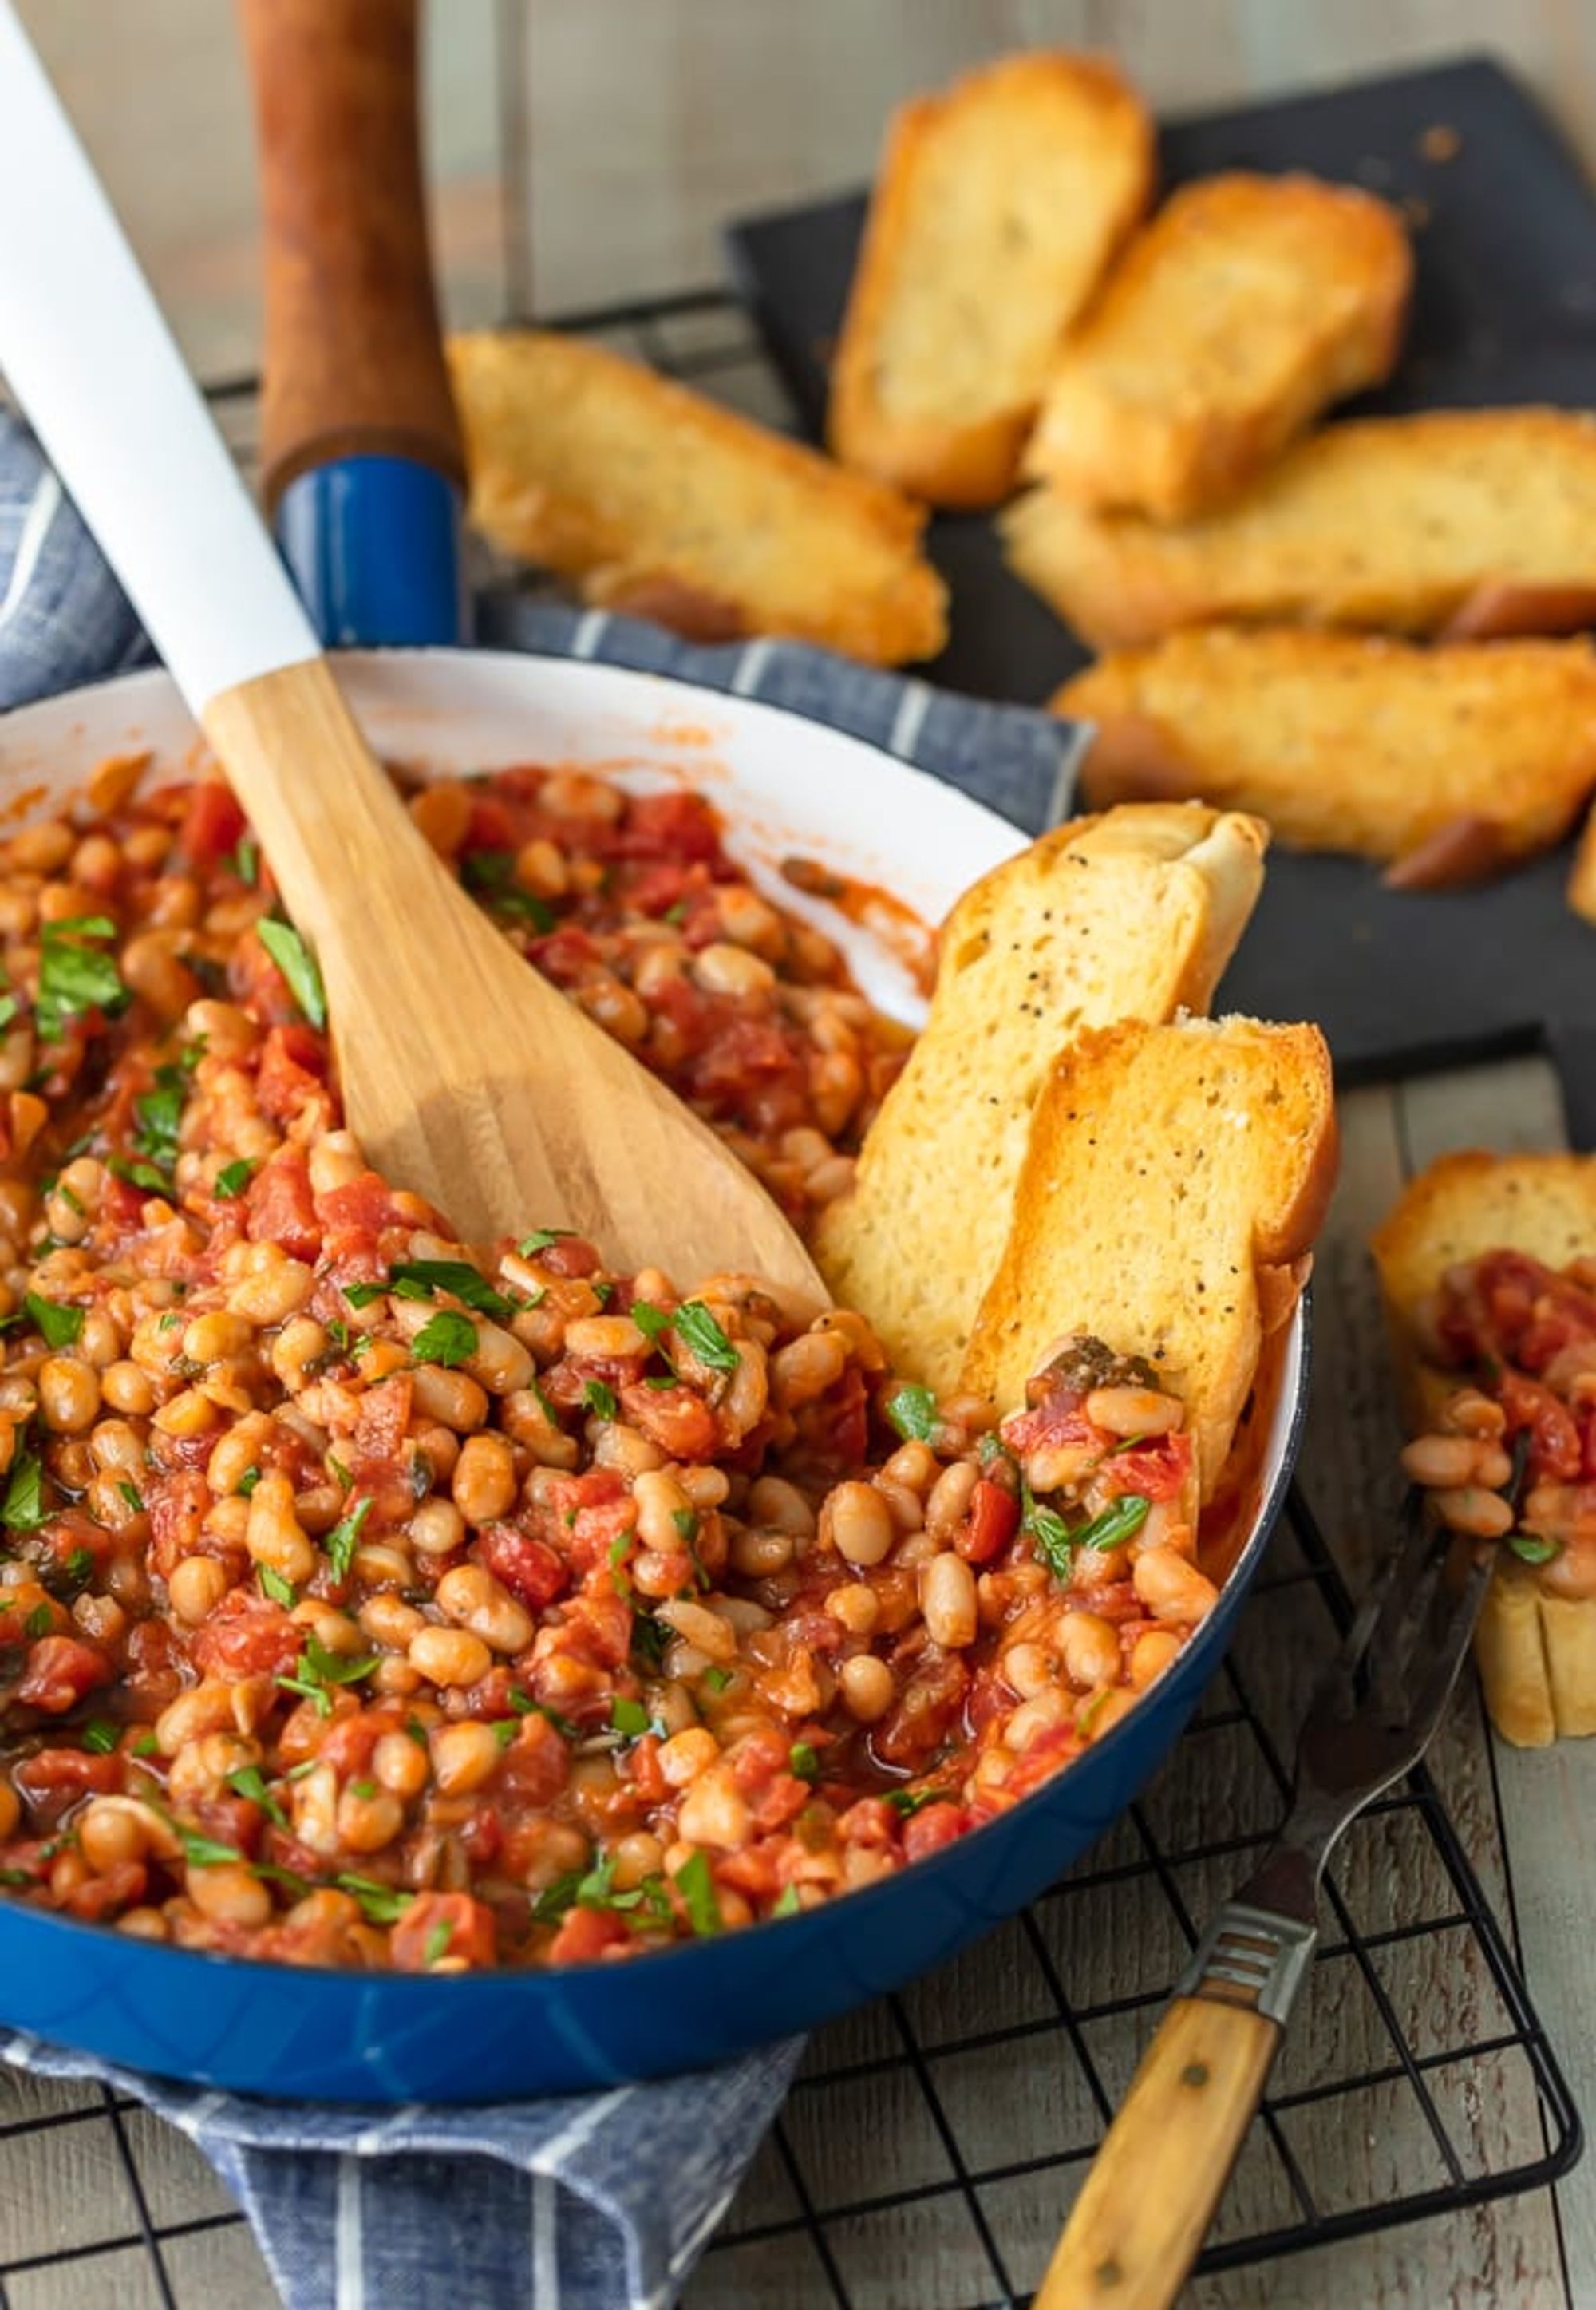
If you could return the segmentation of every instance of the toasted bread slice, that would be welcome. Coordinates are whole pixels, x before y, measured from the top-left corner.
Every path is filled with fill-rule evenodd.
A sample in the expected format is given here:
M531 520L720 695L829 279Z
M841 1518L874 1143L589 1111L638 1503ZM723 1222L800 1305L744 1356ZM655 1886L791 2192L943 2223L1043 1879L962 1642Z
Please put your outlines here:
M1202 179L1176 192L1130 245L1098 297L1065 340L1024 458L1024 470L1086 506L1129 508L1161 522L1184 521L1236 496L1327 405L1387 378L1400 349L1411 281L1411 251L1397 213L1368 194L1303 176L1265 177L1236 173Z
M1151 647L1109 656L1063 687L1052 700L1054 710L1097 725L1081 776L1084 796L1097 807L1136 798L1196 798L1264 816L1281 840L1305 848L1351 851L1395 864L1390 880L1410 887L1470 880L1562 839L1596 786L1596 650L1584 639L1420 646L1378 638L1279 629L1210 628L1177 633Z
M1293 1308L1334 1182L1337 1145L1330 1055L1315 1028L1188 1019L1157 1024L1132 1020L1084 1037L1053 1066L1037 1101L1006 1245L973 1329L959 1386L1002 1404L1023 1401L1026 1384L1060 1335L1083 1330L1148 1359L1184 1402L1201 1498L1212 1496L1254 1378L1264 1338Z
M892 119L834 366L828 438L837 456L940 505L977 508L1009 494L1059 339L1090 296L1114 252L1149 204L1154 180L1153 126L1136 95L1107 64L1089 57L1034 50L969 72L945 92L906 104Z
M941 968L928 1024L867 1134L853 1189L823 1213L814 1249L837 1299L866 1313L898 1370L942 1392L955 1385L973 1320L1003 1247L1036 1096L1051 1062L1077 1032L1125 1017L1167 1018L1181 1008L1204 1009L1249 916L1261 885L1264 836L1254 821L1191 805L1123 809L1061 826L977 883L957 903L942 930Z
M471 520L496 546L574 581L587 602L648 616L700 639L766 633L817 642L869 663L888 664L934 655L945 639L945 588L918 548L924 514L887 486L853 473L597 345L551 333L470 333L450 341L450 369L471 470Z
M1448 1269L1499 1248L1514 1248L1555 1268L1596 1253L1596 1158L1540 1151L1499 1156L1468 1151L1444 1156L1411 1180L1371 1243L1381 1281L1406 1418L1413 1429L1427 1424L1457 1385L1457 1376L1424 1361L1425 1310ZM1596 1733L1596 1602L1549 1594L1533 1568L1504 1553L1488 1594L1476 1638L1476 1653L1491 1719L1504 1737L1518 1745L1545 1746L1557 1738Z
M1161 528L1134 515L1094 513L1049 488L1022 498L1003 517L1010 563L1095 648L1140 644L1191 623L1287 621L1419 634L1448 630L1454 638L1573 630L1596 618L1596 419L1550 408L1446 412L1340 423L1297 443L1236 503L1180 529Z

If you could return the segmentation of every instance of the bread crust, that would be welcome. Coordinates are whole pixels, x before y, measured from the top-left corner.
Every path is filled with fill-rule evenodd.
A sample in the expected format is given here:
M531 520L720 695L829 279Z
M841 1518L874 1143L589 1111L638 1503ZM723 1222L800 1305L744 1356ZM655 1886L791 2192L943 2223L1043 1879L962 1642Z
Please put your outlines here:
M828 461L600 346L545 331L459 334L448 344L451 374L466 443L473 524L500 550L553 570L592 604L651 616L695 639L770 633L816 642L871 664L890 664L934 654L946 639L946 589L919 548L925 513L883 482L841 471Z
M1057 1052L1083 1029L1129 1014L1168 1018L1183 1009L1204 1010L1255 903L1262 875L1264 830L1253 820L1191 804L1125 809L1070 822L983 879L959 899L943 928L938 986L926 1027L867 1134L852 1188L821 1215L815 1255L837 1299L868 1315L898 1369L941 1391L956 1385L970 1326L1002 1250L1037 1090Z
M1388 864L1393 887L1437 889L1481 879L1564 838L1596 786L1596 650L1587 639L1417 646L1390 638L1279 628L1217 628L1180 631L1143 648L1114 653L1061 688L1052 708L1095 728L1080 773L1083 796L1097 807L1139 796L1197 797L1263 815L1280 839L1302 847L1352 851Z
M1086 506L1134 509L1162 524L1184 521L1236 496L1329 404L1386 378L1400 352L1411 287L1413 260L1398 213L1368 193L1301 175L1262 177L1233 171L1180 188L1132 241L1089 310L1064 340L1022 468Z
M1009 563L1093 648L1106 650L1149 642L1185 625L1281 622L1418 635L1438 633L1462 615L1499 636L1509 630L1565 631L1588 619L1596 602L1596 418L1551 408L1515 408L1341 421L1297 442L1237 500L1179 529L1079 506L1054 489L1034 490L1006 510L1002 525Z
M1339 1150L1329 1053L1316 1028L1188 1019L1153 1024L1131 1020L1084 1036L1053 1066L1036 1105L1003 1255L980 1307L959 1377L960 1389L1003 1404L1017 1399L1056 1335L1084 1329L1122 1351L1141 1353L1185 1400L1201 1499L1213 1496L1267 1336L1288 1321L1308 1274L1312 1248L1333 1190Z
M1113 254L1152 199L1155 163L1153 126L1137 95L1110 65L1098 57L1039 50L1005 57L965 74L942 93L917 98L898 109L889 129L832 369L827 439L835 456L849 465L877 475L939 507L975 510L997 504L1011 491L1045 381L1045 358L1031 376L1010 369L980 411L939 404L934 377L919 376L924 407L907 408L886 384L893 314L907 294L934 300L939 284L910 280L916 233L943 195L933 181L939 146L961 123L983 115L1023 126L1028 114L1052 99L1056 133L1093 131L1100 148L1080 173L1079 201L1097 200L1096 225L1071 274L1040 320L1047 354L1085 302ZM979 296L995 302L1015 291L995 248L978 283ZM963 327L967 300L950 314L950 326ZM1083 230L1079 204L1068 221L1071 231Z
M1495 1154L1472 1149L1444 1156L1411 1180L1370 1241L1381 1282L1404 1419L1412 1432L1427 1425L1457 1383L1423 1358L1422 1307L1449 1267L1498 1248L1514 1248L1557 1267L1596 1245L1596 1158L1558 1153ZM1596 1732L1596 1602L1548 1593L1533 1568L1505 1554L1500 1558L1482 1610L1475 1649L1490 1718L1501 1735L1517 1746L1532 1746Z

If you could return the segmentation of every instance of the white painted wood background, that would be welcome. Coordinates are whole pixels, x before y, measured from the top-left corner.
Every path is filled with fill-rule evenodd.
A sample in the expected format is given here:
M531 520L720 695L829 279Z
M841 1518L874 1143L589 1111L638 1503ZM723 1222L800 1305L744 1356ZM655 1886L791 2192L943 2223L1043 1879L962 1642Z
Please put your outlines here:
M1512 63L1586 152L1596 152L1596 0L432 0L428 125L446 300L451 318L485 321L517 307L556 312L715 280L717 227L726 213L862 179L891 101L1004 46L1045 40L1099 46L1115 52L1160 109L1184 110L1484 47ZM208 381L248 371L256 356L256 204L245 91L226 0L20 0L26 17L108 182L195 368ZM1545 1070L1528 1065L1357 1094L1344 1103L1345 1176L1321 1265L1316 1407L1306 1466L1310 1493L1352 1566L1389 1531L1392 1429L1362 1239L1409 1168L1447 1144L1557 1144L1561 1117ZM1583 2104L1596 2106L1596 1957L1592 1953L1596 1742L1541 1756L1488 1750L1471 1691L1449 1724L1439 1767L1479 1868L1518 1931L1531 1988ZM1596 2174L1585 2167L1558 2194L1496 2206L1193 2288L1193 2304L1404 2310L1596 2310ZM69 2111L72 2094L0 2080L0 2262L128 2233L134 2211L106 2119L9 2133L22 2120ZM230 2227L169 2243L166 2267L180 2310L268 2310L274 2298L247 2234ZM160 2297L141 2249L7 2278L8 2310L155 2310ZM135 2112L123 2120L155 2221L198 2220L228 2202L188 2144ZM908 2220L872 2260L870 2299L895 2310L958 2292L958 2253ZM824 2299L746 2249L709 2265L696 2291L703 2305ZM1026 2209L1033 2283L1057 2211L1044 2191ZM521 193L506 198L506 157L527 154ZM1046 2097L1049 2081L1019 2069L1012 2090ZM1331 2036L1347 2024L1332 2007L1309 2022ZM757 379L727 380L737 399L759 399ZM1345 2155L1362 2171L1374 2146L1349 2141ZM1498 1839L1493 1771L1507 1833Z

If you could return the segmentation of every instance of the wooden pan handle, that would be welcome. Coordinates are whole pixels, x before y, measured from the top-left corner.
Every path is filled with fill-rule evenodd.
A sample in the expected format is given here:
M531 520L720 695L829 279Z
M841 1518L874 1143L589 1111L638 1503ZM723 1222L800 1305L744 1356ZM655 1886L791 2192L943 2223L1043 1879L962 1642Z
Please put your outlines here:
M442 350L430 267L420 151L416 0L239 0L255 90L265 239L265 312L261 464L268 512L296 473L343 455L374 454L412 458L459 481L464 466Z
M1172 2002L1141 2062L1123 2107L1101 2146L1036 2297L1032 2310L1167 2310L1176 2299L1205 2234L1257 2106L1280 2039L1280 2027L1253 2009L1203 1997L1183 1997Z

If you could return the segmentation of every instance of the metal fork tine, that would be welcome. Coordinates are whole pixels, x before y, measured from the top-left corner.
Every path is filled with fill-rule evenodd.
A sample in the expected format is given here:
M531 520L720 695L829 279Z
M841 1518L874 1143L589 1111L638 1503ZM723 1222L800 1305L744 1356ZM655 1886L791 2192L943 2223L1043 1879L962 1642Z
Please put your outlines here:
M1325 1668L1309 1704L1310 1716L1329 1706L1342 1714L1357 1704L1356 1672L1376 1642L1383 1646L1387 1628L1401 1619L1435 1544L1433 1530L1423 1511L1422 1497L1416 1489L1409 1493L1402 1509L1403 1544L1390 1556L1384 1568L1368 1588L1336 1655Z
M1493 1550L1479 1546L1454 1584L1444 1574L1437 1583L1425 1634L1432 1640L1429 1654L1412 1693L1408 1714L1414 1738L1422 1747L1446 1700L1474 1628L1478 1596L1492 1575Z

